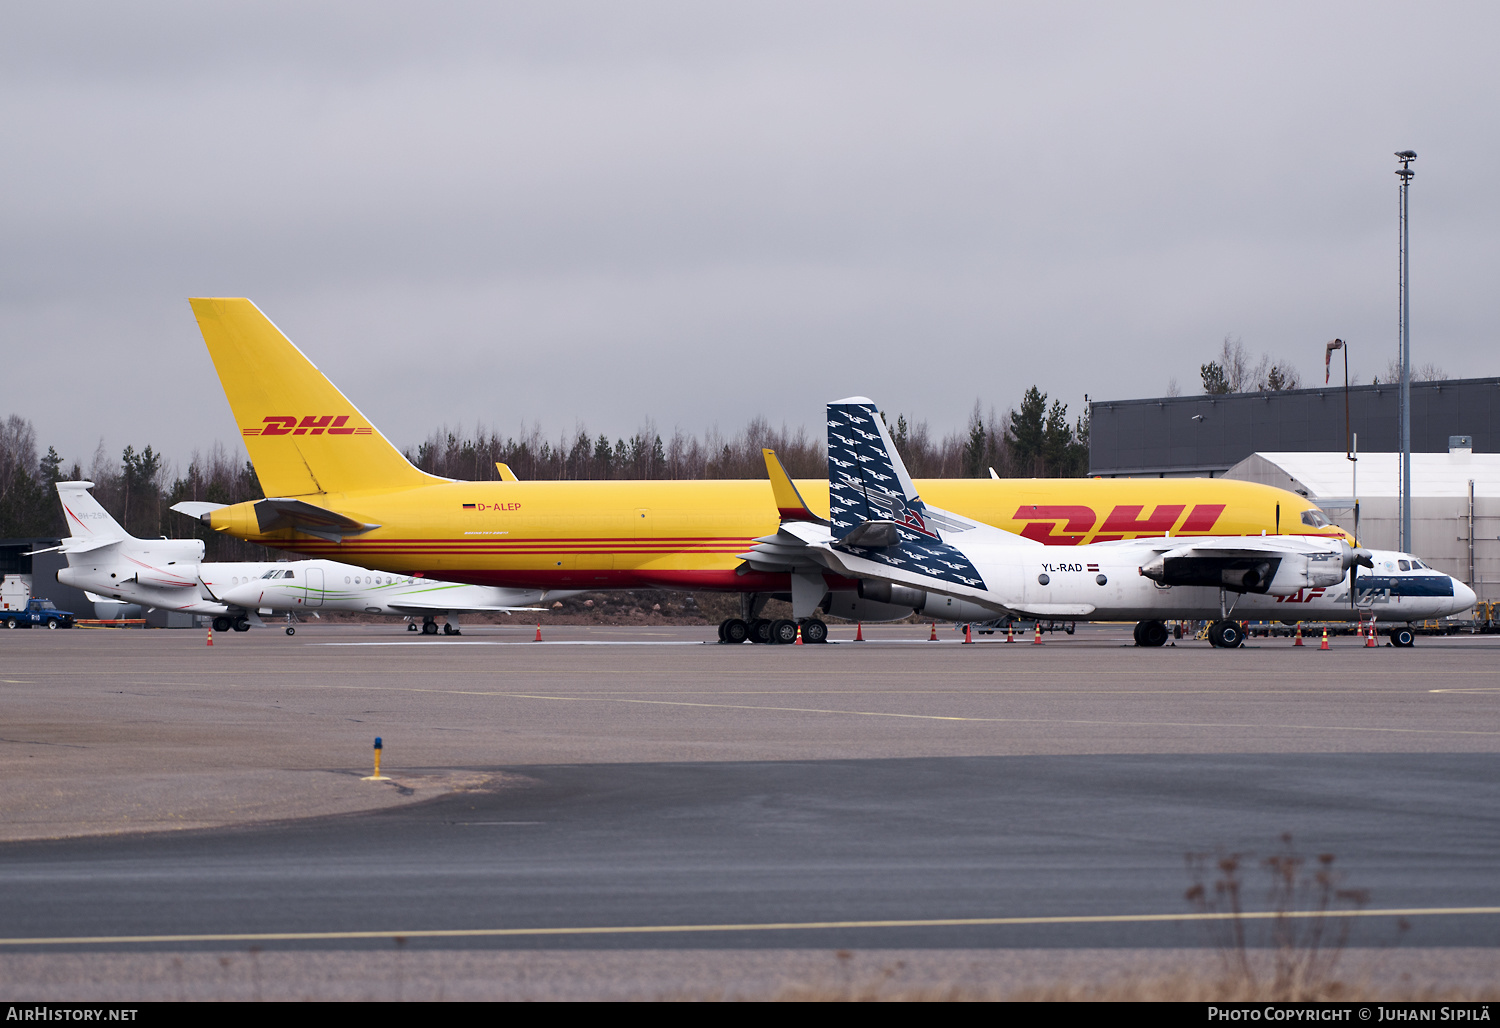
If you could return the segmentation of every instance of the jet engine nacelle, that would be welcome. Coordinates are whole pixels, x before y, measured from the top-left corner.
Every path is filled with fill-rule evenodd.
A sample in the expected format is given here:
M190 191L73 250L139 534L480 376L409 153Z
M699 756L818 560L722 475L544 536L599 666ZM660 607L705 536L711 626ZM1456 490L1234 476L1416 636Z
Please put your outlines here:
M898 621L908 617L914 612L914 607L882 602L863 598L854 590L832 591L826 611L830 615L849 620L871 623Z
M925 590L916 589L892 583L867 579L861 579L858 586L858 593L861 598L881 603L890 604L914 610L923 606L927 600L927 594Z
M993 620L1001 615L1000 611L969 601L932 593L930 593L920 612L923 617L958 622L983 622Z
M916 611L924 617L959 622L979 622L992 620L1001 614L998 610L972 602L895 584L865 579L860 581L859 592L863 602L905 607L907 612Z

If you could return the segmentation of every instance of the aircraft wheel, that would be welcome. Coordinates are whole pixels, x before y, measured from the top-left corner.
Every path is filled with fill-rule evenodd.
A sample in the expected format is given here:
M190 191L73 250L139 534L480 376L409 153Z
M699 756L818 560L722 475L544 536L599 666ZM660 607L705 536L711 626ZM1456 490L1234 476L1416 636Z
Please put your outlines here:
M1413 631L1407 627L1398 627L1390 629L1389 636L1392 645L1399 648L1408 648L1414 645L1415 636Z
M437 624L431 621L427 621L423 623L421 631L425 635L436 635L439 630Z
M1243 626L1232 620L1225 619L1214 623L1209 629L1209 639L1212 644L1221 648L1237 648L1243 644L1245 634Z
M804 643L813 644L826 643L828 632L827 624L815 618L803 622L801 626Z
M239 632L248 632L251 627L249 620L245 617L235 618L232 626L234 631Z
M289 626L285 629L286 635L291 636L295 635L295 627Z
M454 626L450 623L445 623L443 626L443 634L449 636L457 634Z
M718 624L718 640L721 644L725 642L725 629L731 619L725 619Z
M737 644L744 643L751 636L750 627L745 621L737 618L732 618L725 621L721 627L721 641L727 644Z
M1160 621L1153 620L1140 623L1138 627L1138 643L1143 646L1150 647L1162 647L1167 641L1169 634L1165 625Z
M775 644L794 644L797 636L797 623L789 619L779 619L771 623L770 630L770 641Z
M415 632L420 631L419 626L414 622L408 622L407 627L407 632Z
M1143 630L1146 622L1137 622L1133 630L1133 637L1136 646L1141 647L1146 645L1143 639Z
M774 642L771 635L773 623L770 619L758 618L749 623L749 638L752 643L767 644Z
M223 633L231 630L233 623L230 618L224 616L214 617L212 624L213 630Z

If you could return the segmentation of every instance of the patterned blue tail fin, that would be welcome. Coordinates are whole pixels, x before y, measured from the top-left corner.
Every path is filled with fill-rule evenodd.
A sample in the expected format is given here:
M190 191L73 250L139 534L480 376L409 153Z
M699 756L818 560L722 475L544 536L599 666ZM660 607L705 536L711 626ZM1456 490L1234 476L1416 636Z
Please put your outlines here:
M827 404L827 436L832 529L835 538L843 538L864 522L894 522L906 530L934 539L938 538L936 528L931 526L925 510L874 402L864 397L852 397Z

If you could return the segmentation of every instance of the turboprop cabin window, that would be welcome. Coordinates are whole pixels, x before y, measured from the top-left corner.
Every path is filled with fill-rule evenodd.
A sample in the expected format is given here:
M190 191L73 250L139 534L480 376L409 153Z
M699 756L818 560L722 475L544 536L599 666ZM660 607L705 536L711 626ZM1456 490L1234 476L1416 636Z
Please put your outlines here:
M1409 561L1402 559L1397 561L1399 570L1403 571L1407 571L1411 569Z
M1317 509L1311 509L1301 512L1301 522L1309 527L1318 528L1330 527L1332 523L1323 512Z

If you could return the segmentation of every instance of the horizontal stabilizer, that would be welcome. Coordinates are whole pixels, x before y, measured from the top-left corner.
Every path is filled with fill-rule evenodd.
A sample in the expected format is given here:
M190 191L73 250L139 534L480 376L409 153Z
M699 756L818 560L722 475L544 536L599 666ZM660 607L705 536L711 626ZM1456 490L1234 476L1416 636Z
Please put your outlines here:
M203 501L182 501L170 507L173 510L195 519L207 521L209 516L213 511L221 509L227 505Z
M60 552L66 554L89 552L117 545L125 540L120 538L104 539L96 539L73 537L63 541L60 545L26 552L26 555L31 555L50 552Z
M294 498L268 498L256 502L254 507L259 530L262 534L288 528L331 541L340 542L346 537L364 534L382 526L357 521L339 513Z

